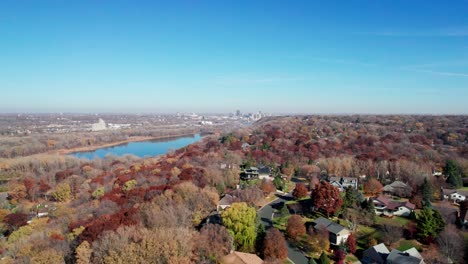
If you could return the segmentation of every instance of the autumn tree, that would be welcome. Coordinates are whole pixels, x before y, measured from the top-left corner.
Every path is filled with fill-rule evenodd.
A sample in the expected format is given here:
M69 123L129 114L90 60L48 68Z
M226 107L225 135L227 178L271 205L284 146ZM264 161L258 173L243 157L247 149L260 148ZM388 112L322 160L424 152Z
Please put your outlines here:
M10 231L13 231L17 229L22 226L26 225L28 217L27 214L21 213L13 213L5 216L3 221L8 227Z
M59 202L63 202L69 200L71 196L71 189L69 184L67 183L60 183L56 188L52 195L55 200Z
M297 200L303 198L307 196L308 192L307 188L304 183L297 183L294 190L292 194L293 198Z
M171 263L190 264L193 256L193 231L186 228L159 228L150 230L135 226L121 227L115 231L109 231L104 233L98 240L93 243L93 251L91 263L101 263L105 264L120 263L136 264L139 263Z
M195 236L195 245L194 250L197 256L198 261L202 262L209 261L214 261L218 259L223 256L227 255L232 250L233 240L227 229L223 226L214 224L208 224L202 228L199 234Z
M283 234L276 228L272 228L267 231L264 242L263 255L266 260L283 260L287 258L288 254L286 242Z
M76 248L76 263L79 264L89 264L92 262L90 262L92 251L92 250L89 243L90 242L84 241Z
M288 220L286 230L287 235L291 238L295 240L300 236L306 234L306 230L302 217L298 215L292 215Z
M346 245L348 252L352 253L353 255L356 252L357 248L356 240L354 234L350 234L350 235L346 241Z
M311 252L315 254L319 254L324 251L328 251L330 247L329 236L329 232L325 229L327 228L320 227L316 230L315 230L311 228L309 231L309 235L307 238L306 243L308 248Z
M334 258L337 264L344 264L344 262L346 255L343 249L336 249L334 252Z
M260 187L260 188L265 196L276 191L276 189L274 185L271 181L265 179L261 182Z
M364 185L364 192L369 195L377 195L381 193L383 188L382 184L376 179L369 179Z
M339 210L343 203L338 189L334 186L329 183L324 181L317 185L315 189L311 193L312 204L316 209L324 211L327 215L332 214Z
M226 210L222 212L222 220L223 224L228 230L231 235L234 239L234 243L237 249L247 252L253 252L257 233L256 232L256 217L257 217L255 209L253 207L249 207L246 203L233 203L231 207Z

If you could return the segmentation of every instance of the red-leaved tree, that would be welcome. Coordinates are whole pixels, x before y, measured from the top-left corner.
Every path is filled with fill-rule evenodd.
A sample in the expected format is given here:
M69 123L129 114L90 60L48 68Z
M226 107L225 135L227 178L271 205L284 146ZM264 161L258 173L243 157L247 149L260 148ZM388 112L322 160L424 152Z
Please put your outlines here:
M283 260L287 258L288 253L285 239L283 234L276 228L272 228L267 231L264 241L264 246L263 251L264 259L268 261L275 260Z
M346 256L345 252L341 249L337 249L336 251L335 249L334 256L337 264L344 264L344 260Z
M376 195L382 192L383 186L377 179L371 179L365 183L364 186L364 192L367 194L372 195Z
M292 194L292 196L295 198L293 199L298 199L306 197L308 192L307 187L302 183L297 183L295 188Z
M292 215L288 220L286 230L287 235L291 238L295 240L296 240L298 236L303 236L306 232L306 228L303 221L301 216L297 215Z
M340 209L343 204L338 188L337 188L329 183L324 181L317 185L315 189L311 193L311 197L313 206L317 209L323 211L328 215L334 213Z
M28 218L27 214L21 213L13 213L5 216L3 222L8 225L8 229L11 231L13 231L17 229L22 226L26 225L27 223Z
M346 245L349 252L353 254L355 253L357 249L356 240L354 236L354 234L351 234L348 238L346 242Z

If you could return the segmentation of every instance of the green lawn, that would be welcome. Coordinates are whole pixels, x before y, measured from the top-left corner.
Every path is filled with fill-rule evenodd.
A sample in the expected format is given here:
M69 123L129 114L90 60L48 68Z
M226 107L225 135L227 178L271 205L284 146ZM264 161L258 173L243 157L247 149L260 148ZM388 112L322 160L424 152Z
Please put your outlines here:
M273 226L281 231L285 231L286 229L287 222L291 215L286 215L288 216L278 217L274 218L273 221Z
M370 238L374 238L378 241L381 237L382 236L380 232L375 228L369 226L359 225L357 229L356 235L358 248L361 249L367 249L368 247L368 242Z
M399 245L397 249L401 251L404 251L414 247L419 251L422 251L422 247L421 246L417 241L413 240L403 240L399 242Z

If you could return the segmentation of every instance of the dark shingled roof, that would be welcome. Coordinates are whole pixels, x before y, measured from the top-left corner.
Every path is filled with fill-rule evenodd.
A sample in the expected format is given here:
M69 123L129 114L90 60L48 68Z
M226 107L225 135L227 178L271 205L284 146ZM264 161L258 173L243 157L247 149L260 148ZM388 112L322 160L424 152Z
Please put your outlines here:
M338 224L337 224L330 220L323 217L320 217L315 220L314 221L316 227L324 226L329 232L336 234L346 229L346 228Z

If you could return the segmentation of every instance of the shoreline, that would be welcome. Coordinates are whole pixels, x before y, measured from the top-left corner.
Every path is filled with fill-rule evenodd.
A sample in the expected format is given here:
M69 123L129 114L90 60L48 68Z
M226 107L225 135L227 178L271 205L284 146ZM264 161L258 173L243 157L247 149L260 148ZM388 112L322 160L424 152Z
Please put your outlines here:
M135 136L137 137L131 137L126 140L92 146L78 147L70 149L64 149L56 150L48 152L48 154L54 154L54 153L62 155L66 155L74 153L85 152L89 152L97 150L97 149L113 147L123 145L134 142L150 141L157 140L174 138L178 138L192 136L196 135L198 133L188 133L184 134L170 135L165 136L149 137Z

